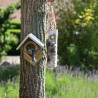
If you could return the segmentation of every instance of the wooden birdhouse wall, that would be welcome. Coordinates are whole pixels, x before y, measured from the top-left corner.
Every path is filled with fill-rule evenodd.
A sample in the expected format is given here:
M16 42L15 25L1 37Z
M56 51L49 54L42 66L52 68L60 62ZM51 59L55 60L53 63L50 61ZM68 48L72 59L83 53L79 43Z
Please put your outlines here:
M33 66L37 64L37 62L41 59L42 55L42 48L39 46L33 41L29 39L28 39L23 46L24 48L24 59L28 61L29 63L33 65ZM37 61L36 62L32 62L32 56L28 53L27 52L26 48L28 44L35 45L38 47L38 51L34 52L36 53L34 54ZM35 49L35 46L34 47Z

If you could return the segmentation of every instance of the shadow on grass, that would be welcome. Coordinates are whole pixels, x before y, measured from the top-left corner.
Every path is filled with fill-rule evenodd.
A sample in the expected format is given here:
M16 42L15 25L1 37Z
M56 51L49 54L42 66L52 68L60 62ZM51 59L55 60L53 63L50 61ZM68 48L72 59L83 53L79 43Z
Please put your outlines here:
M19 76L19 65L15 65L11 66L0 66L0 83L2 81L6 82L10 79L11 81L14 77Z

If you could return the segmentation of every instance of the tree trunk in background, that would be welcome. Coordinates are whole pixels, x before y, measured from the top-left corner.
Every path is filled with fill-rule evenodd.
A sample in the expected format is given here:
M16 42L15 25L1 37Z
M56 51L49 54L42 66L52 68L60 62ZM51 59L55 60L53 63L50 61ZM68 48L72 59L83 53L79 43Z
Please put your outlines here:
M23 46L21 49L21 53L20 60L21 58L20 73L20 98L44 98L45 96L45 74L46 58L46 43L45 34L47 31L47 24L48 8L48 4L46 0L21 0L21 16L22 14L21 20L22 24L21 26L22 30L21 37L21 41L30 33L32 33L42 41L45 45L44 49L42 51L42 58L38 63L38 64L34 66L30 65L30 63L25 60L23 56Z
M57 67L57 53L58 39L58 30L56 29L54 29L49 32L48 46L48 55L47 66L51 68L53 68Z

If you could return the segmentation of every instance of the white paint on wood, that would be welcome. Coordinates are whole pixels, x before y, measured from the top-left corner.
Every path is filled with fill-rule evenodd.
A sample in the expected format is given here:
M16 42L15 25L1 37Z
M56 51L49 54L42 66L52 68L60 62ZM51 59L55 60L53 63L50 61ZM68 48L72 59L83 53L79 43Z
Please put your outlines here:
M54 29L49 32L48 46L48 63L47 61L48 67L53 67L51 68L56 67L57 67L57 53L58 39L58 30L56 29Z
M44 48L44 44L35 36L31 33L30 34L26 36L26 37L20 44L16 49L19 50L21 47L27 40L29 38L41 47Z

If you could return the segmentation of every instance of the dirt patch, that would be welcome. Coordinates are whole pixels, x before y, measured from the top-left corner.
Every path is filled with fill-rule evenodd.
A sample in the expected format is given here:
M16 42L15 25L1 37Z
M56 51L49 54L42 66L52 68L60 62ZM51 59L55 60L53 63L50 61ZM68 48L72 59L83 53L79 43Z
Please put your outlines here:
M4 59L0 65L4 64L6 62L12 65L20 64L20 56L7 56L5 60Z

